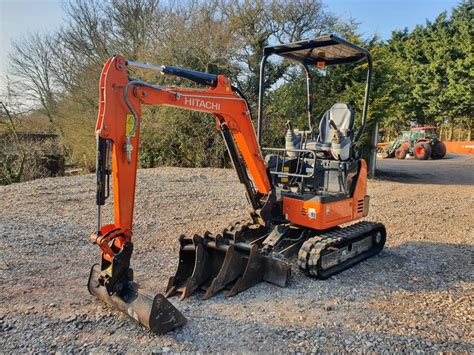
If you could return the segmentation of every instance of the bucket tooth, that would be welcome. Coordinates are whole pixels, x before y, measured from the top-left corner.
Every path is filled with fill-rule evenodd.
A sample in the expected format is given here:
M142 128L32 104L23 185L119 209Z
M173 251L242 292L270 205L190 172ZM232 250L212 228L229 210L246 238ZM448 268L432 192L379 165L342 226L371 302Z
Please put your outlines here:
M238 293L247 289L253 286L262 281L265 273L265 262L263 257L258 250L258 246L254 244L251 247L248 257L247 263L243 274L236 282L232 287L229 292L227 292L226 296L230 297L234 296Z
M213 279L210 285L207 289L204 298L206 300L212 297L216 293L221 290L234 281L243 274L245 268L245 264L246 260L235 249L234 245L227 245L226 248L224 261L221 265L220 269Z

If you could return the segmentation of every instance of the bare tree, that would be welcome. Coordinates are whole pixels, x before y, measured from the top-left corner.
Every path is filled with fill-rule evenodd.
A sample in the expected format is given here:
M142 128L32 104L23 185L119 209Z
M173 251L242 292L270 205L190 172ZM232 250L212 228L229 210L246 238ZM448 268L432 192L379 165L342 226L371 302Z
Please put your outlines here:
M59 33L59 39L63 42L64 46L80 60L77 64L80 66L85 63L101 63L113 54L109 47L111 33L113 30L113 26L107 18L108 15L106 7L107 3L99 0L70 0L64 7L68 20L66 27L62 28Z
M251 102L255 104L258 93L258 82L259 66L264 47L268 45L295 41L316 36L332 30L337 22L336 17L325 11L321 0L296 0L292 1L278 0L246 0L242 1L220 0L220 9L229 25L229 29L236 38L236 42L244 44L236 54L235 61L243 66L241 73L237 79L240 85L249 95ZM287 62L281 63L269 63L267 70L266 86L269 87L285 74L288 66Z
M13 142L16 147L18 151L19 155L18 160L14 155L10 156L7 154L1 156L0 163L0 184L8 184L12 182L19 182L22 176L25 166L27 156L25 151L19 139L13 117L11 113L7 103L0 101L1 113L4 113L7 119L7 125L8 129L11 133L13 138ZM4 116L0 113L0 117Z
M113 42L113 47L120 51L120 53L126 54L130 59L135 60L142 55L151 49L152 41L157 29L159 29L163 14L160 9L158 0L111 0L110 5L106 5L108 21L113 25L113 30L110 35Z
M290 2L283 0L275 0L270 3L272 17L275 22L275 31L274 35L280 43L284 43L296 41L306 38L312 37L327 33L333 30L337 22L336 18L326 11L321 1L307 0L295 0Z
M52 122L54 118L54 112L56 104L56 96L54 79L51 70L52 66L50 44L51 36L46 34L42 35L37 33L28 35L17 41L13 42L13 51L8 55L11 73L13 90L27 102L32 105L39 103L50 121Z
M242 0L236 1L223 0L65 0L66 24L51 36L31 36L17 44L12 54L15 92L39 102L50 119L55 119L55 128L60 130L63 143L70 148L73 160L94 166L94 142L93 125L96 117L98 102L97 98L99 77L103 64L111 55L120 54L131 60L179 66L207 72L225 74L235 81L248 96L253 107L256 103L258 92L258 70L264 46L306 38L325 32L333 26L335 18L325 12L320 0ZM163 161L163 157L171 156L171 165L181 156L190 160L184 163L189 165L200 155L200 164L205 165L209 154L214 154L212 160L221 165L224 148L213 132L211 120L196 113L186 113L150 108L150 115L144 115L142 128L157 124L152 128L169 127L173 132L161 134L159 140L143 131L142 142L145 148L148 144L151 161ZM271 86L287 72L288 63L271 61L267 71L267 86ZM151 81L158 80L154 74L135 71L129 68L129 74ZM179 82L177 78L159 78L163 82L173 81L179 85L194 85L188 81ZM196 139L189 139L194 133L198 138L202 148L196 149ZM177 145L172 142L177 138L186 144Z

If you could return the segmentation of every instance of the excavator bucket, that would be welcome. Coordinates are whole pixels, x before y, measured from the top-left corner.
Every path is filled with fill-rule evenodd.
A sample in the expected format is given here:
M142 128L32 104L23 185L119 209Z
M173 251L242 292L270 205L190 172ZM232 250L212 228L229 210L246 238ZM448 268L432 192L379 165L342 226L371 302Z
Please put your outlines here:
M218 253L214 259L213 266L214 264L214 270L212 273L211 283L207 288L204 297L205 300L211 298L216 293L224 289L242 274L245 261L239 252L237 252L234 245L228 245L225 254L224 259L221 263L217 255L223 255Z
M208 278L207 271L208 252L204 245L204 240L200 235L195 235L191 238L186 238L183 234L179 239L180 241L179 266L176 275L170 278L166 292L166 296L169 297L177 293L181 293L181 300L182 300L188 297Z
M126 314L156 334L163 334L185 324L187 320L162 294L153 295L139 288L137 284L133 282L129 282L127 286L118 294L109 295L105 287L100 285L98 281L100 274L100 268L99 264L95 264L91 270L88 282L88 289L90 293L109 305L117 309Z
M221 290L228 289L226 296L230 297L251 287L262 281L267 281L284 287L290 274L291 267L286 260L261 253L259 244L265 237L253 235L251 240L243 241L239 232L235 238L231 238L224 233L215 235L207 232L203 236L195 235L191 238L183 235L179 239L180 244L179 263L175 276L170 278L165 295L169 297L179 294L182 301L199 289L205 291L203 299L208 299Z
M226 296L234 296L238 293L247 289L253 286L262 281L264 275L265 269L265 265L262 257L259 253L257 245L251 245L249 252L247 259L246 257L245 269L242 275L231 288L229 292L227 292Z

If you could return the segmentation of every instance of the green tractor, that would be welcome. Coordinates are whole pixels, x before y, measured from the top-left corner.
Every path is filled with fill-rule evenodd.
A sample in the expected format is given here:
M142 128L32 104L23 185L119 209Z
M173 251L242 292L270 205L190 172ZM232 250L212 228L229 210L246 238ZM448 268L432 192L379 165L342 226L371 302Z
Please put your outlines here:
M395 157L398 159L405 159L409 154L419 160L436 159L442 159L446 153L446 147L443 142L438 139L435 126L425 126L412 128L408 131L402 131L399 137L395 140L387 144L379 146L379 156L383 158L388 158Z

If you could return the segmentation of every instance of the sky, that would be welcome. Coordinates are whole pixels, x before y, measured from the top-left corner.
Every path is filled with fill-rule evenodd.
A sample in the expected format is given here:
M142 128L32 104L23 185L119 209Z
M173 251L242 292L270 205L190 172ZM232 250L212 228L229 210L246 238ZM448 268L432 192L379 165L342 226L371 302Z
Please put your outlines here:
M433 21L441 11L449 10L458 4L461 0L325 0L324 2L330 12L344 19L353 18L360 23L360 32L365 38L377 33L383 39L389 38L392 31L405 28L413 29L417 24L423 24L427 20ZM11 41L19 39L29 32L42 31L52 31L64 23L64 14L62 8L64 0L0 0L0 78L4 78L7 68L8 53L11 49Z
M357 20L361 34L365 37L370 37L374 34L378 34L383 39L388 39L394 30L400 30L406 27L411 30L418 24L424 24L426 20L433 21L442 11L449 11L462 1L458 0L326 0L324 2L329 10L336 15L346 19L351 17Z

